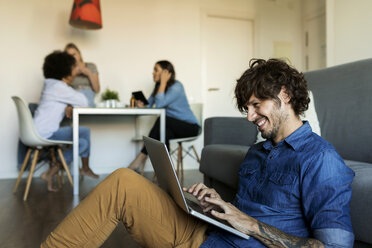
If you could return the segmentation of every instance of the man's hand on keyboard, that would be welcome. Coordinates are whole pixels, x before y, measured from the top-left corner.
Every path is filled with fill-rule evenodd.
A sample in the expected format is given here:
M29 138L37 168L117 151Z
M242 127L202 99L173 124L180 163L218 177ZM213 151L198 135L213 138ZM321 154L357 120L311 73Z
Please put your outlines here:
M196 198L199 202L201 207L202 207L204 212L208 212L213 209L215 210L220 209L220 208L216 206L216 205L209 202L205 201L206 196L207 197L220 200L223 201L219 194L212 188L209 188L202 183L198 183L193 185L189 188L183 188L184 191L189 193L196 197Z

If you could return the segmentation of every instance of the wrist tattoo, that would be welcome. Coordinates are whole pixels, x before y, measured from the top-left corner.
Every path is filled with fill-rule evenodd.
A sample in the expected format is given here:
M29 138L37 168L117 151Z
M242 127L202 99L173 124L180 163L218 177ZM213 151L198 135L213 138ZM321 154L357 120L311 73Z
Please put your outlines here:
M319 241L314 239L298 237L290 235L274 227L261 222L258 222L259 233L257 238L262 242L268 247L285 247L292 248L303 247L324 248L324 245Z

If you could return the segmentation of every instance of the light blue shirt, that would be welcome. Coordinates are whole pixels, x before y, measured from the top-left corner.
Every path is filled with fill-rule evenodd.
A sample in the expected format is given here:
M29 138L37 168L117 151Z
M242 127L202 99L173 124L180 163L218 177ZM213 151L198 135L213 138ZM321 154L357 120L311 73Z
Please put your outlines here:
M162 92L155 95L155 97L151 96L148 100L149 103L148 106L151 107L155 104L155 108L166 108L166 115L173 118L193 124L197 124L200 125L197 120L190 108L183 86L179 81L177 81L170 87L169 87L166 93Z
M54 132L58 130L61 122L65 115L65 110L68 105L75 107L88 107L88 101L86 97L81 93L69 86L64 82L60 80L52 79L45 79L44 86L39 104L34 116L34 123L36 130L41 137L45 138L49 138Z

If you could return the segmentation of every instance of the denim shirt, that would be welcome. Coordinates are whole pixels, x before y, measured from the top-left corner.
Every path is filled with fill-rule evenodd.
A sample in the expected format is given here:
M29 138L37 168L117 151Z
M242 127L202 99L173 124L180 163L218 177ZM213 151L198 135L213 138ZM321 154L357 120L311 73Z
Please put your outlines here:
M299 237L311 237L319 240L327 247L352 247L354 239L351 223L349 205L351 198L351 184L355 173L346 166L332 145L313 132L307 121L302 126L285 139L274 146L270 140L256 144L250 148L239 170L239 188L233 204L243 212L260 221L275 227L291 235ZM252 237L246 240L216 228L211 227L209 236L201 247L265 247L261 242Z

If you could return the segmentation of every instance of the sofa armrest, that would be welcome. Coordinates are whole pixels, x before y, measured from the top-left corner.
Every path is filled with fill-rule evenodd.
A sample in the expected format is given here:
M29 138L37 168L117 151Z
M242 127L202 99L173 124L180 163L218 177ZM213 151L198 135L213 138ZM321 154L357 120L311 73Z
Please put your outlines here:
M206 119L204 123L204 146L212 144L229 144L236 145L251 146L256 141L256 137L258 132L256 126L250 122L246 118L240 117L212 117Z
M221 196L225 201L231 201L235 195L238 185L239 176L238 174L240 166L249 148L248 146L231 145L219 144L212 144L214 145L209 145L203 148L201 157L200 166L200 170L204 175L204 182L207 186L215 189Z
M372 235L371 237L372 229L371 223L372 221L372 214L371 210L372 202L372 164L355 161L345 160L346 165L347 165L355 172L355 176L353 182L351 186L352 190L352 197L350 205L351 213L350 211L351 217L352 225L355 236L355 240L358 241L364 242L372 246Z

